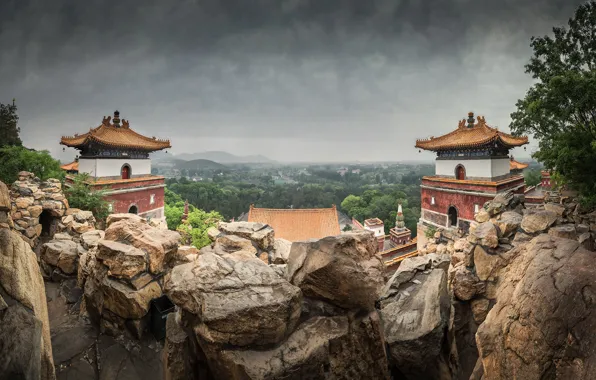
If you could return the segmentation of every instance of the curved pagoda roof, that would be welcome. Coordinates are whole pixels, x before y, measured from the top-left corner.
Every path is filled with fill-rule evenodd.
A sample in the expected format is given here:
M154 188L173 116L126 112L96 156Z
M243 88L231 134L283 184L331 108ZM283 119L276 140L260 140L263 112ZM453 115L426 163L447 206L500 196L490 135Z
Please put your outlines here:
M513 157L510 157L510 170L522 170L528 167L529 165L529 164L516 161Z
M140 134L131 129L127 120L122 119L122 123L120 123L119 112L115 111L113 120L110 116L103 118L102 122L97 128L91 128L86 134L76 134L73 136L62 136L60 144L79 149L81 149L92 143L96 143L109 148L114 148L139 150L149 152L165 149L171 147L169 140L158 139L155 137L147 137Z
M457 129L443 136L417 140L415 146L418 148L433 151L440 151L456 149L463 149L478 148L497 143L507 148L511 148L521 146L528 143L528 138L524 136L517 137L503 132L491 127L487 124L483 116L478 116L476 124L474 121L474 115L471 111L468 115L468 120L464 119L460 121Z

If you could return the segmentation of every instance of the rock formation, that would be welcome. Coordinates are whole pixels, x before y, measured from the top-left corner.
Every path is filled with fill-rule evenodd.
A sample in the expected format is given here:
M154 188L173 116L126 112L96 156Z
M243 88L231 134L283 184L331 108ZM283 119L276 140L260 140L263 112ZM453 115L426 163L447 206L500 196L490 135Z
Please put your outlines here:
M151 301L162 296L163 276L169 269L166 263L178 253L179 233L150 226L143 218L132 214L113 214L108 217L106 225L105 236L101 239L101 234L92 236L81 235L81 241L89 248L81 254L78 272L78 285L84 289L84 310L92 320L100 325L103 332L116 335L126 331L134 337L140 338L147 327L147 319Z
M594 253L583 249L577 241L542 234L518 250L516 256L509 265L498 290L497 302L478 329L477 340L486 380L495 379L593 379L596 373L596 278L596 268L594 264Z
M12 224L8 213L11 209L8 190L5 184L0 181L0 220L7 220L0 228L0 378L7 379L55 379L50 333L44 283L42 279L36 257L29 244L30 240L26 242L20 234L8 228Z
M194 379L222 378L229 379L317 379L388 378L387 364L380 319L374 308L374 301L380 293L384 282L383 263L375 256L376 246L372 233L363 232L292 244L289 255L281 252L287 244L276 242L272 228L258 223L221 223L218 231L209 231L214 244L202 249L194 261L174 267L165 282L166 292L177 306L176 326L169 320L167 344L163 351L166 362L166 379L182 379L182 368L193 367ZM275 258L287 256L287 272ZM350 292L356 295L353 299L349 297Z
M432 254L405 259L387 284L378 303L379 312L383 322L385 339L390 355L389 363L393 373L408 379L451 379L455 369L450 357L451 343L446 334L450 316L450 302L447 284L447 270L450 260L449 255Z

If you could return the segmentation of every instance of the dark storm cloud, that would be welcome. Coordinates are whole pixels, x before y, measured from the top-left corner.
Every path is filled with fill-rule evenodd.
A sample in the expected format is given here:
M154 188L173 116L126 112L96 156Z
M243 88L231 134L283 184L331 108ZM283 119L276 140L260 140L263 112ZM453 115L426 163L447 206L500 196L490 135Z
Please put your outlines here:
M335 0L231 0L143 1L13 0L3 5L0 17L0 102L18 98L23 136L31 146L55 149L57 136L87 130L116 108L141 132L172 138L175 152L220 149L242 154L262 153L280 159L407 159L412 155L414 138L447 133L470 108L486 115L488 121L505 128L516 99L522 96L531 82L522 67L529 57L529 36L548 33L552 26L565 22L579 2L523 0L480 1L464 0Z

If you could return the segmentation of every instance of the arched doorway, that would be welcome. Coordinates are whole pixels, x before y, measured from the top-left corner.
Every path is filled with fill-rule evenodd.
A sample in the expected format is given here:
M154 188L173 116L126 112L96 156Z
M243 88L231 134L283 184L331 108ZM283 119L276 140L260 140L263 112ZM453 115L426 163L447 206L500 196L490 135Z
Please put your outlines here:
M465 180L466 175L464 166L462 165L457 165L455 171L456 179L461 180Z
M121 171L121 178L124 179L130 179L131 173L131 169L129 165L127 164L126 164L122 166Z
M454 206L450 206L448 210L448 223L450 227L454 227L457 226L458 217L458 213L456 208Z
M50 237L53 235L54 225L55 218L52 216L50 211L48 210L43 210L41 214L39 216L39 222L42 227L41 235L39 236L46 237Z
M133 205L129 207L128 213L135 214L139 213L138 212L138 209L136 205Z

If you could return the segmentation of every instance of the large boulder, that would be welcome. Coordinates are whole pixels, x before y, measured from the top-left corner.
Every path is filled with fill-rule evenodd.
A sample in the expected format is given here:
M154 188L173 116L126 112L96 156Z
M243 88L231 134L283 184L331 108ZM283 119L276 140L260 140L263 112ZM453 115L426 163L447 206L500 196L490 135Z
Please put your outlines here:
M100 286L101 292L103 296L103 307L120 317L126 319L139 319L146 315L149 310L151 300L160 297L162 293L161 288L157 282L152 282L140 289L136 290L126 285L112 279L106 276Z
M374 302L380 295L385 282L385 267L381 260L376 256L377 248L377 240L371 232L365 231L324 238L316 241L293 242L291 249L287 271L287 277L291 283L301 288L306 296L324 300L334 305L347 309L355 309L374 310Z
M219 255L206 251L193 262L174 267L165 284L166 291L172 301L183 310L196 316L199 322L195 329L200 341L219 344L231 344L236 346L263 345L279 343L294 329L300 315L302 296L299 288L290 284L272 269L257 258L229 254Z
M521 224L522 220L522 215L516 212L512 211L507 211L502 213L499 218L496 222L496 224L500 231L500 236L508 237L512 234L517 231Z
M270 226L261 223L247 222L233 222L229 223L221 222L218 225L219 231L229 235L234 235L248 239L257 243L258 247L263 250L269 250L273 248L274 242L274 231Z
M495 225L492 222L488 221L487 222L481 223L470 233L468 239L471 243L478 244L492 248L498 247L499 243L499 231Z
M596 271L593 253L580 247L578 242L542 234L521 248L518 257L509 264L507 274L498 290L497 302L477 331L477 340L484 370L484 379L593 379L596 368Z
M292 242L277 237L274 241L274 249L272 253L271 258L272 264L287 264L289 258Z
M105 232L101 230L92 230L81 234L80 239L81 244L85 249L89 249L97 246L99 242L99 240L103 239L105 235Z
M142 222L133 217L130 218L123 218L117 221L112 220L109 226L105 231L104 239L129 244L147 253L149 262L149 271L153 274L158 274L163 272L164 268L164 261L167 255L175 254L180 240L180 235L173 231L160 229L149 226L146 222Z
M303 323L281 344L268 350L238 350L230 349L217 352L208 348L205 353L216 378L233 380L248 379L282 379L291 380L314 379L389 379L379 317L375 311L365 316L351 321L346 316L328 317L314 317Z
M55 379L48 315L44 284L36 257L29 244L25 243L17 232L4 228L0 228L0 377L4 378L27 379ZM0 208L4 200L5 196L0 188Z
M52 266L60 268L65 274L73 274L77 271L78 253L78 246L73 240L53 240L44 244L42 250L41 259L46 263Z
M406 259L401 263L412 268L396 272L385 288L385 292L378 302L379 313L383 322L385 339L389 350L390 357L389 361L392 367L397 369L406 379L451 379L452 367L450 363L449 352L444 352L444 347L449 347L446 334L450 313L450 302L447 284L447 276L444 262L440 260L438 267L432 267L432 260L424 263L417 259ZM409 260L414 265L408 265Z
M100 240L98 244L98 251L96 257L105 265L109 268L108 274L114 277L128 280L134 277L138 274L147 270L147 262L145 253L136 247L113 241L107 240Z
M484 293L485 289L485 284L479 279L475 273L469 270L462 263L453 267L453 271L451 272L450 285L456 298L460 300L467 301L475 297L476 295Z
M557 220L558 216L556 212L547 210L532 210L528 209L522 219L521 228L527 233L532 234L541 232L546 230L554 224Z

